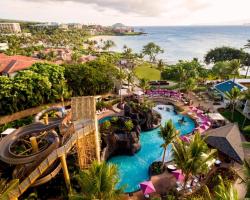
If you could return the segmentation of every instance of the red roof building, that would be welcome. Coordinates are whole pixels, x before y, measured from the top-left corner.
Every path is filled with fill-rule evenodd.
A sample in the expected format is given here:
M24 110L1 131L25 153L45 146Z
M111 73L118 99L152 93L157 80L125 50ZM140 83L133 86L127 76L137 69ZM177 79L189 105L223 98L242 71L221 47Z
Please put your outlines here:
M3 54L0 53L0 75L5 75L12 76L17 72L26 69L30 67L35 63L39 62L43 62L40 60L35 58L18 55L12 56L10 56Z

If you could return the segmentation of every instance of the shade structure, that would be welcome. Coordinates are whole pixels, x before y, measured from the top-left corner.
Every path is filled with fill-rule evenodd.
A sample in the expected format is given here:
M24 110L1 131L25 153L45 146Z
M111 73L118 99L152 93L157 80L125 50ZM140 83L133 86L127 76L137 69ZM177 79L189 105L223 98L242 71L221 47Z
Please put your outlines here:
M175 177L177 180L177 181L181 181L179 182L184 181L184 176L181 170L174 170L176 171L172 171L172 173Z
M150 181L147 181L140 183L140 187L144 195L146 194L150 194L156 191L154 186L152 182Z

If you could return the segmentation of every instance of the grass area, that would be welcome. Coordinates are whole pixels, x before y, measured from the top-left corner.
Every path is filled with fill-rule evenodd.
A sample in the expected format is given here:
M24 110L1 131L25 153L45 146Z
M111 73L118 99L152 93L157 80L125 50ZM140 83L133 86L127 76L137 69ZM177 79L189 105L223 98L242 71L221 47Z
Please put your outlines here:
M159 70L155 68L151 65L147 63L144 63L136 67L134 71L137 77L140 78L144 78L150 80L159 80L161 79L161 75Z
M231 109L219 109L219 112L227 119L232 122L237 122L239 126L240 129L244 128L242 126L245 118L240 112L236 111L234 111L234 118L232 121L231 117L232 113ZM246 119L245 126L246 126L250 125L250 120L248 119ZM247 131L246 134L249 134ZM244 131L243 132L244 134Z

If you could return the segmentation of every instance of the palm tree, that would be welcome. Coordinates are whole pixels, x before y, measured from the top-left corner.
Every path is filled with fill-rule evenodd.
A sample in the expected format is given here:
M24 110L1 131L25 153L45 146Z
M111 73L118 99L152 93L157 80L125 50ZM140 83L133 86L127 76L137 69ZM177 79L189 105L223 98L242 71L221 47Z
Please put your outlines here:
M182 65L177 65L178 72L179 76L179 90L181 90L181 85L185 78L185 70Z
M121 66L120 69L117 75L117 79L119 80L120 86L120 100L122 104L122 91L121 88L122 90L123 81L126 77L126 75L122 69L121 70Z
M128 72L126 77L128 85L128 89L130 93L130 83L132 86L132 90L133 88L133 84L135 76L133 71L129 72Z
M103 49L109 51L109 49L115 46L116 46L114 42L115 41L109 40L105 41L104 40L104 45Z
M238 200L238 196L237 191L238 190L234 189L232 184L225 184L221 176L218 176L219 180L219 184L215 187L215 191L214 198L216 200Z
M160 132L159 130L158 135L162 138L164 142L161 146L164 150L163 156L162 159L162 164L164 167L165 157L168 145L172 142L179 133L175 128L172 122L172 120L170 120L167 122L166 123L164 127L162 125L160 128Z
M185 177L184 180L184 189L188 180L191 175L196 175L200 173L204 173L207 172L208 168L207 162L214 158L214 156L216 152L214 149L210 150L205 142L205 139L201 137L200 133L196 133L191 139L189 143L183 141L178 137L176 137L173 143L172 142L173 146L172 152L173 160L179 169L181 169Z
M163 69L164 71L165 64L163 60L161 59L160 59L157 64L158 71L159 70L162 74Z
M250 197L250 166L249 161L245 160L244 163L244 172L246 179L245 177L244 183L246 184L247 188L247 192L246 197ZM248 148L250 148L250 143L246 144L248 145Z
M116 166L112 164L102 163L100 164L96 162L93 162L91 166L88 170L84 171L82 171L78 174L75 177L81 189L81 194L76 194L71 196L70 199L78 199L91 200L95 199L102 200L119 200L123 191L123 189L117 189L116 187L119 181L119 177L117 168Z
M230 92L225 92L226 98L228 98L230 101L230 105L232 106L232 110L231 119L232 120L234 119L234 115L235 107L237 101L242 98L242 94L241 90L237 87L236 86L232 88Z
M187 95L188 95L190 91L194 90L196 87L196 83L195 79L191 78L190 78L184 82L184 87L187 93Z
M143 78L139 80L139 86L143 91L145 93L147 88L149 87L148 80L144 78ZM144 100L144 94L143 96L143 102Z
M229 69L231 73L233 76L233 82L235 82L236 75L237 77L239 74L239 69L241 68L241 64L240 60L236 59L229 61Z

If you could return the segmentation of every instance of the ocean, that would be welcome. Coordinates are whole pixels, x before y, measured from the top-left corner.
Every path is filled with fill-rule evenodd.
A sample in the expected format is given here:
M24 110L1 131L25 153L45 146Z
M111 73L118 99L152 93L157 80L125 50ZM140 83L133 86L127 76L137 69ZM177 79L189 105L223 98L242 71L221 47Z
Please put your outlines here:
M138 53L142 51L143 46L149 42L153 42L159 45L163 50L164 48L164 53L158 56L158 57L171 64L178 62L178 60L190 60L197 57L200 61L204 61L204 55L211 49L216 47L225 46L229 46L239 48L243 48L247 41L250 37L250 26L175 26L167 27L136 27L136 30L142 30L148 34L143 35L133 36L102 36L95 38L98 40L101 38L105 40L109 39L114 41L117 46L110 50L117 51L122 51L124 44L133 49L133 51Z

